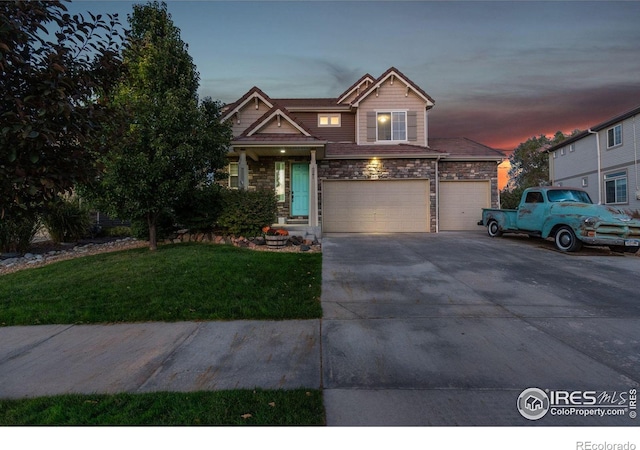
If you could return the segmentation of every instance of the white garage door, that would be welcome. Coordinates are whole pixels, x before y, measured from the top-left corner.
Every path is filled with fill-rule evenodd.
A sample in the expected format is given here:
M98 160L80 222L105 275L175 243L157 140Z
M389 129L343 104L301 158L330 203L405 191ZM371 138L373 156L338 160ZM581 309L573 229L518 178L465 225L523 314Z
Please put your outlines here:
M450 230L478 230L477 222L481 219L482 215L481 209L490 207L490 181L441 181L439 184L440 193L439 210L439 229L443 231Z
M382 180L360 181L332 181L328 180L323 183L322 202L322 214L323 232L429 232L429 180Z

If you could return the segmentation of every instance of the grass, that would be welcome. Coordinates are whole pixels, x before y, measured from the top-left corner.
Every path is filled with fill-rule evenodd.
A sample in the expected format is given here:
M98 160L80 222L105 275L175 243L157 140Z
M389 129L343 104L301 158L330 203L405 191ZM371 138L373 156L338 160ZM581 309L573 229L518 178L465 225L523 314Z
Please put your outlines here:
M273 391L257 390L239 390L215 392L126 394L106 395L70 395L14 400L0 400L0 425L96 425L100 426L151 425L165 426L182 425L324 425L324 411L321 391L311 390Z
M138 249L88 256L0 276L0 325L75 324L159 321L224 320L275 320L320 318L322 313L320 302L321 278L321 254L261 252L227 246L199 244L179 244L159 247L156 252Z

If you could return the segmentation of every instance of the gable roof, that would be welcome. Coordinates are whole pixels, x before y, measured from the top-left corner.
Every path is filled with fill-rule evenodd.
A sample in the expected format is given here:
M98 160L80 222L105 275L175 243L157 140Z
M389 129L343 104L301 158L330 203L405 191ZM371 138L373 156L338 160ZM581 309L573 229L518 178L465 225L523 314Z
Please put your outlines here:
M290 111L314 111L312 112L327 110L349 110L349 105L339 105L336 98L278 98L273 101L285 107Z
M446 154L430 148L405 143L385 145L376 144L366 145L360 145L353 143L327 143L325 149L325 159L370 159L374 157L381 158L432 158L446 156Z
M384 83L388 79L399 78L407 85L408 89L412 90L427 103L429 107L433 107L436 101L423 90L393 66L384 73L366 90L353 100L354 101L350 104L355 107L359 106L359 103L367 97Z
M272 99L261 90L258 87L254 86L245 94L241 98L235 102L225 106L223 114L221 121L224 121L230 118L252 100L254 99L258 99L262 101L269 107L272 108L274 103Z
M376 79L368 73L364 75L351 86L340 95L337 100L337 103L341 103L350 95L356 90L360 88L363 83L367 82L367 84L374 83Z
M282 106L275 104L273 107L246 129L244 131L239 137L249 137L259 133L260 129L264 127L275 119L279 121L283 119L290 124L296 129L305 137L313 137L311 131L294 117L290 113L287 109Z
M544 150L547 152L552 152L577 141L589 135L589 130L594 131L600 131L625 120L635 115L640 114L640 105L632 109L605 121L591 127L586 130L576 134L555 145Z
M472 159L483 160L490 160L501 161L507 158L502 152L467 138L461 137L459 138L429 138L429 147L434 150L448 155L447 160L455 159L474 160Z

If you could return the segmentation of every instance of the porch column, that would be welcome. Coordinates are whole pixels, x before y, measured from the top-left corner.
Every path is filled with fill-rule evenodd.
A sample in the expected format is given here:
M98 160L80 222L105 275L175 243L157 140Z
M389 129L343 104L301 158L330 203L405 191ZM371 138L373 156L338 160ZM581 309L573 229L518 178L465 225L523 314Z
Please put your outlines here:
M239 154L238 173L238 188L241 190L247 190L249 182L248 181L248 168L246 156L246 150L242 149Z
M309 216L308 220L310 225L315 227L319 225L318 210L319 212L318 203L318 178L317 174L316 151L311 149L310 154L311 156L309 168Z

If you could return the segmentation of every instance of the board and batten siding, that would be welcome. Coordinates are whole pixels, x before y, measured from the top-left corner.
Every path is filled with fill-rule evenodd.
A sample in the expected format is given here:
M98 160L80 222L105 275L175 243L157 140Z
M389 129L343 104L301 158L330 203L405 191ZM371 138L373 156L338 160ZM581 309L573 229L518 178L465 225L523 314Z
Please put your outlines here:
M258 131L258 133L286 134L300 134L300 130L296 129L287 119L281 117L279 126L277 118L273 118L270 122Z
M368 95L359 105L357 117L357 141L359 145L364 145L373 143L367 139L368 120L369 112L399 111L416 112L416 140L410 142L422 146L426 146L426 134L425 125L426 103L409 88L407 96L407 86L400 80L396 78L391 86L391 80L386 81L379 87L377 96L375 90ZM390 142L384 142L386 145Z

